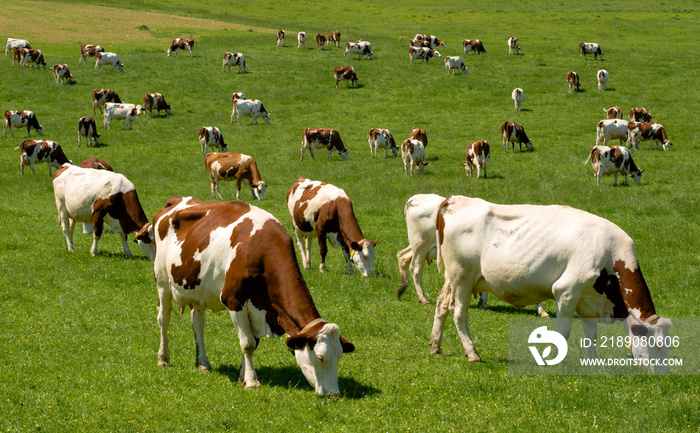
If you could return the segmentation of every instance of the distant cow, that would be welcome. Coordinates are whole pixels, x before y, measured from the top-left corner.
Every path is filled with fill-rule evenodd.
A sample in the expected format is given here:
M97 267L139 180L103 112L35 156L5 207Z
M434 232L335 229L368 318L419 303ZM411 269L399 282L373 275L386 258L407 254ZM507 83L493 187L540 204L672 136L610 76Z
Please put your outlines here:
M97 134L96 129L96 124L95 120L89 117L83 117L79 119L78 127L78 131L79 147L81 146L81 141L82 137L86 137L86 143L87 147L90 147L93 140L96 145L99 144L100 135Z
M32 128L36 130L39 135L43 136L43 130L36 117L32 111L27 111L25 110L21 111L7 110L4 114L4 136L6 137L7 130L9 127L11 134L14 138L13 127L27 127L27 138L31 136L30 132Z
M34 165L38 163L48 163L49 167L49 176L52 172L52 168L58 168L67 163L72 163L66 156L58 143L48 140L33 140L29 139L21 142L19 146L14 149L19 149L21 153L20 165L22 174L24 174L24 167L28 165L35 175Z
M315 36L315 40L317 44L319 50L323 49L324 44L325 46L326 39L325 35L322 33L317 33Z
M8 38L6 40L5 56L7 56L8 50L12 50L15 48L31 48L31 47L28 41L22 39Z
M138 117L143 111L142 105L138 105L123 103L104 103L104 115L103 124L104 128L111 130L110 122L114 119L119 120L125 119L125 129L133 129L132 124L134 120L138 119Z
M292 222L298 247L301 254L304 269L308 269L310 265L310 248L313 237L318 238L321 260L319 270L325 273L325 260L327 253L327 240L331 245L342 249L346 262L346 271L353 275L355 266L362 276L368 276L374 273L375 248L377 241L370 241L365 238L355 216L352 203L347 195L343 190L325 182L314 181L300 177L289 190L286 195L288 208Z
M73 81L74 77L70 72L67 64L55 64L52 69L53 69L54 76L57 86L60 83L69 83Z
M482 53L486 53L482 42L478 39L466 39L462 41L462 43L465 56L469 51L475 52L480 55Z
M432 45L430 41L415 39L413 39L409 41L409 46L418 47L432 48Z
M517 88L512 91L512 95L511 96L514 102L514 109L517 111L521 111L522 103L522 102L525 97L524 92L521 88Z
M448 76L452 71L453 75L455 70L457 71L457 74L461 74L463 72L468 75L468 70L464 63L462 58L458 56L446 56L445 59L445 65Z
M105 170L109 171L114 172L114 169L105 161L100 159L94 157L85 160L80 163L80 167L84 168L88 168L100 170Z
M41 66L46 70L47 65L44 58L42 50L28 49L24 48L22 52L21 61L21 66L28 66L29 62L35 64L37 68Z
M168 48L167 53L168 57L174 51L178 57L180 50L188 49L191 58L193 56L194 40L191 38L177 38L173 40L171 46Z
M342 159L347 160L349 159L348 149L345 147L339 134L335 129L325 128L307 128L303 133L302 137L301 160L303 160L305 150L308 149L313 160L315 160L314 151L317 147L320 147L328 149L328 154L327 159L330 159L333 150L337 150Z
M510 37L507 42L509 50L509 55L519 55L519 46L518 39L515 37Z
M253 197L258 200L263 200L266 189L266 183L261 178L255 159L247 155L239 153L210 153L205 156L205 166L211 178L211 185L212 199L215 198L215 191L219 198L224 200L219 188L219 181L236 181L236 199L240 200L241 183L245 181L249 186Z
M245 72L247 66L245 60L243 53L236 53L226 52L223 57L222 72L227 66L229 73L231 66L239 66L239 72Z
M597 72L597 79L598 89L599 91L603 91L607 89L607 83L609 76L608 72L606 70L602 69Z
M264 107L261 101L255 99L245 100L237 99L233 101L233 110L230 124L232 124L234 117L237 117L239 126L241 125L241 115L252 115L252 119L251 124L258 124L257 119L258 117L262 117L267 125L271 123L271 116Z
M466 150L466 162L461 165L466 169L466 172L470 178L475 167L477 171L477 179L479 179L481 170L483 169L485 179L487 175L486 169L487 163L490 158L490 148L488 142L484 140L479 140L471 143Z
M416 34L413 39L418 40L422 40L426 41L430 43L430 47L433 48L440 46L444 48L445 47L444 42L440 40L436 37L432 35L424 34Z
M346 42L346 49L344 54L344 58L352 56L353 54L356 55L358 60L362 58L370 60L374 59L371 43L366 41L361 41L354 43Z
M97 53L106 51L99 45L80 45L80 49L81 53L79 60L79 65L84 59L87 60L87 57L94 57Z
M651 122L651 119L655 117L651 115L647 111L643 106L638 108L633 108L629 110L628 115L630 122Z
M53 181L54 192L60 225L66 239L68 251L74 252L73 241L73 229L75 221L93 227L93 242L89 253L94 257L98 250L98 242L101 237L105 222L114 233L120 233L125 257L130 258L134 257L127 243L127 234L135 233L137 242L145 254L153 261L155 254L155 245L153 241L153 231L138 198L134 185L123 175L106 170L98 170L70 165L65 165L56 171Z
M397 156L399 149L394 140L392 133L387 129L372 128L367 132L368 142L370 147L372 158L376 157L377 148L385 148L385 157L388 157L388 152L391 151L395 157Z
M285 36L285 31L283 30L278 30L277 33L277 45L278 47L282 46L283 48L284 44Z
M437 51L429 48L421 47L416 47L410 46L409 51L410 63L412 64L415 59L421 59L422 64L425 60L426 64L431 58L436 57L441 57L441 54Z
M514 152L515 143L519 144L520 151L522 151L522 144L526 144L527 149L531 151L533 150L532 140L529 139L521 125L508 122L504 122L501 126L501 134L503 141L504 148L506 153L508 152L508 143L511 143L511 147Z
M417 167L421 174L424 171L424 167L429 164L425 160L425 149L423 144L421 141L409 138L404 141L401 146L403 164L406 174L411 176L413 175L414 167Z
M336 88L338 88L338 84L341 79L346 81L346 86L349 86L350 81L355 88L357 82L361 79L356 75L355 68L351 66L346 66L344 67L337 67L333 69L333 73L335 80Z
M639 149L639 141L650 141L649 150L656 142L656 148L659 149L659 143L661 143L664 151L668 151L672 144L667 137L664 127L660 123L642 122L630 122L628 125L628 132L627 147L635 146L635 149Z
M571 92L575 91L580 90L581 85L579 79L579 75L574 71L568 71L566 77L569 87L569 91Z
M421 141L421 142L425 148L427 148L428 142L427 134L425 129L420 128L416 128L411 131L409 138L414 139Z
M224 141L223 136L220 130L216 127L211 126L209 127L202 127L199 131L199 139L201 146L204 157L205 156L210 147L218 147L219 152L227 152L227 145Z
M619 107L615 106L608 109L603 109L604 113L605 111L607 115L606 119L613 119L617 118L622 119L623 115L622 112Z
M297 48L304 48L305 50L306 37L306 33L302 31L298 33L298 41Z
M102 114L103 112L103 107L106 102L120 103L122 102L115 90L105 89L96 90L96 89L92 91L92 97L93 113L96 113L95 108L99 108Z
M614 185L617 185L617 178L618 174L623 174L625 178L625 185L628 185L627 176L630 175L632 179L636 184L640 185L643 169L639 169L634 162L627 148L614 146L611 147L595 145L592 149L587 160L584 163L584 165L591 161L598 187L600 185L602 175L614 175Z
M584 57L587 61L587 54L594 54L594 59L599 60L597 59L603 60L603 55L599 44L595 43L586 43L582 42L579 46L580 54L580 58Z
M626 141L628 136L628 121L616 118L614 119L606 119L599 121L596 127L596 145L601 143L607 147L609 140L619 139L621 145L623 145L623 140Z
M339 31L330 31L328 37L327 44L335 44L336 47L339 47L341 34Z
M124 72L124 64L120 60L119 56L115 53L111 52L100 52L95 55L96 59L95 70L99 69L101 72L103 64L107 65L111 65L110 72L116 67L122 72Z
M146 110L148 110L152 118L153 117L152 110L155 109L157 110L157 115L160 115L160 111L163 110L168 114L172 115L172 111L171 106L167 104L162 94L158 93L149 93L144 95L143 102L144 115Z

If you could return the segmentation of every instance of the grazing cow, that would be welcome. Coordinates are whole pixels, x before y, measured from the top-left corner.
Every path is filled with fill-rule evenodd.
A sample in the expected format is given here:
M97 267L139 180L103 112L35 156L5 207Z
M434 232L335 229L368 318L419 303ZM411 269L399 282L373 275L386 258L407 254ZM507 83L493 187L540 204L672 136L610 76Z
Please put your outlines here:
M239 72L245 72L247 67L243 53L236 53L226 52L223 57L222 72L227 66L229 73L231 66L239 66Z
M122 72L124 72L124 64L120 60L118 54L111 52L100 52L95 55L96 59L95 70L99 69L101 72L103 64L107 65L111 65L110 72L116 67Z
M283 30L278 30L277 33L277 46L280 47L280 46L284 47L285 33L285 31Z
M346 43L346 49L344 54L344 58L349 56L356 55L358 60L362 58L370 60L374 59L371 43L366 41L359 41L355 43Z
M92 97L93 113L96 113L95 108L99 108L102 114L103 112L103 107L106 102L118 103L122 102L115 90L105 89L96 90L96 89L92 91Z
M258 200L263 200L266 189L266 183L261 178L255 159L247 155L239 153L210 153L205 156L205 166L211 178L211 184L212 200L217 192L219 198L224 200L219 188L219 181L236 181L236 199L240 200L241 183L244 181L249 185L253 197Z
M31 47L28 41L22 39L8 38L7 37L6 42L5 56L7 56L8 50L12 51L16 48L27 48L27 49L31 48Z
M326 39L325 35L322 33L317 33L315 36L315 40L317 44L319 50L322 50L324 45L325 45Z
M314 151L317 147L322 147L328 149L328 154L327 159L330 159L333 150L337 150L342 159L347 160L349 159L348 149L345 147L339 134L335 129L325 128L308 128L304 130L302 137L301 160L303 161L305 149L308 149L313 161L315 160Z
M428 162L425 162L425 148L422 142L418 140L409 138L404 141L401 146L403 164L407 175L413 176L414 167L417 167L422 174L424 170L424 166L428 165ZM409 165L410 167L410 174L409 171Z
M592 149L587 160L583 163L585 165L591 160L598 187L600 185L602 176L614 174L614 185L617 185L617 178L618 174L624 174L625 178L625 185L629 185L627 179L628 173L636 184L641 185L641 175L644 170L638 168L632 159L628 149L624 147L610 146L612 147L595 145Z
M640 107L638 108L633 108L629 110L628 115L630 122L651 122L651 119L655 117L649 114L645 107Z
M441 54L437 51L429 48L421 47L416 47L410 46L409 51L410 63L412 64L414 59L421 59L421 63L426 62L426 63L433 57L441 57Z
M517 111L521 111L522 102L525 97L524 92L521 88L517 88L512 91L512 95L511 96L514 102L514 109Z
M471 143L466 150L466 162L461 165L466 169L466 171L469 177L471 177L473 169L477 168L477 179L479 179L481 169L483 168L485 179L487 176L486 167L487 163L490 158L490 148L488 142L484 140L479 140Z
M160 111L163 110L168 114L172 115L172 111L170 105L166 103L162 94L158 93L149 93L144 96L143 101L143 109L144 116L147 109L152 117L154 117L151 110L156 109L157 111L157 115L160 115Z
M340 31L330 31L329 34L327 42L328 45L334 44L337 47L339 47L341 34Z
M598 89L599 91L603 91L607 89L607 83L609 76L608 72L606 70L602 69L597 72L597 79Z
M615 139L619 139L621 145L623 145L623 140L627 141L628 135L628 121L616 118L614 119L605 119L598 122L596 129L596 144L604 143L603 145L607 146L609 141Z
M78 127L78 131L79 147L81 146L81 141L82 137L86 137L86 143L87 147L90 147L93 140L97 146L99 142L100 135L97 134L96 128L96 124L95 120L89 117L83 117L79 119Z
M39 135L43 137L43 129L36 118L35 114L31 111L23 111L7 110L4 114L4 135L6 138L7 129L9 128L12 137L14 137L13 128L16 127L27 127L27 138L31 136L30 132L33 127Z
M411 39L409 42L409 46L419 47L432 48L432 44L429 41L416 39Z
M38 69L41 65L46 70L47 65L44 59L43 53L41 50L29 49L25 48L21 50L21 67L28 66L28 63L34 63Z
M84 59L87 60L87 57L94 57L98 53L105 52L104 48L99 45L80 45L80 49L81 53L79 60L79 65Z
M568 71L566 77L569 87L569 92L571 92L579 90L582 85L579 80L579 75L574 71Z
M85 160L80 163L80 167L84 168L88 168L100 170L105 170L109 171L114 172L114 169L105 161L100 159L94 157Z
M73 82L74 76L70 72L67 64L54 64L52 70L53 68L54 77L57 85L62 82L63 84Z
M656 148L659 149L659 143L661 143L664 151L668 151L672 144L667 137L664 127L660 123L644 122L629 122L628 127L629 134L628 132L627 146L631 148L632 144L638 151L639 147L639 140L648 141L649 139L650 143L649 150L656 142Z
M314 237L318 238L321 260L319 270L325 273L325 259L327 252L327 240L335 247L340 247L343 251L346 262L346 271L350 274L354 273L353 264L363 277L374 273L375 246L378 240L370 241L365 238L356 219L351 201L343 190L330 184L318 181L313 181L300 177L287 193L287 203L295 233L296 241L300 251L304 269L308 269L310 265L310 246Z
M24 166L29 166L33 173L36 174L34 167L36 163L48 163L49 167L49 175L52 175L52 167L58 168L67 163L73 163L69 161L59 144L53 141L45 140L32 140L28 139L21 142L19 146L14 149L20 149L21 154L20 165L22 174L24 174Z
M522 126L518 124L508 122L504 122L501 126L501 134L505 151L508 154L508 143L511 143L511 150L514 151L514 147L517 142L519 145L520 151L522 151L522 144L526 144L527 150L532 151L533 149L533 145L532 140L528 138Z
M615 106L608 109L603 109L604 113L605 111L607 115L606 119L613 119L617 118L622 119L623 115L622 112L619 107Z
M111 129L110 123L112 119L120 120L125 119L125 129L133 129L132 124L143 111L142 105L138 105L123 103L104 103L104 115L103 124L104 128L112 130Z
M519 55L519 45L518 40L516 37L512 37L508 39L509 56L510 55Z
M297 48L304 48L305 50L306 37L306 33L302 31L298 33L298 41Z
M88 227L92 225L93 241L90 253L93 257L97 254L98 242L101 237L105 222L114 233L119 233L122 240L124 253L127 258L134 257L127 243L127 234L135 232L137 244L152 261L155 255L155 245L153 241L153 231L138 198L134 185L123 175L102 169L83 168L67 164L58 169L53 179L54 194L58 213L58 218L66 239L68 251L74 252L73 241L73 230L75 222L81 222Z
M391 131L387 129L371 128L367 133L368 142L370 147L372 158L376 158L376 152L378 148L385 148L385 157L388 157L388 152L391 151L395 157L397 156L399 149L395 142Z
M594 59L599 60L597 59L603 60L603 55L601 50L599 44L595 43L586 43L582 42L579 46L580 54L580 58L582 57L587 60L587 54L594 54Z
M218 147L219 152L227 152L227 145L224 141L223 136L220 130L216 127L211 126L209 127L202 127L199 131L199 139L204 157L207 153L210 147Z
M177 38L173 40L171 46L168 48L167 53L168 57L174 51L178 57L180 50L188 49L191 58L193 56L194 40L191 38Z
M337 67L333 69L333 74L335 79L336 89L338 88L338 84L341 79L346 81L346 87L349 87L349 82L351 82L354 88L360 79L356 74L354 67L350 66L345 66L343 67Z
M409 138L419 140L423 144L424 148L427 148L428 142L428 140L426 130L420 128L416 128L411 131Z
M250 124L258 124L257 119L258 117L262 117L267 124L270 124L271 116L265 109L261 101L254 99L246 99L242 100L236 98L233 102L233 110L230 124L232 124L234 117L237 117L239 126L241 125L241 115L252 115L253 118Z
M462 58L458 56L446 56L445 59L445 65L448 76L452 71L453 75L455 70L457 71L457 74L461 74L463 72L468 75L468 70L464 63Z
M439 46L443 48L445 48L444 42L440 40L436 37L432 35L422 34L416 34L413 39L416 40L421 40L426 41L430 43L430 48L434 48Z
M196 365L202 372L211 370L204 343L205 310L219 311L227 308L235 326L244 358L240 370L240 379L246 389L260 387L253 365L253 355L261 337L277 337L288 333L285 343L294 354L303 374L317 395L339 394L337 367L341 354L354 351L354 345L341 337L337 325L326 322L318 312L298 266L291 237L286 230L270 213L243 202L217 202L207 203L188 197L172 197L154 217L154 229L156 250L154 272L159 299L157 320L160 328L160 345L157 356L159 366L167 366L170 361L168 330L170 324L173 302L179 305L181 311L190 304L196 348Z
M438 268L445 268L445 279L451 283L444 288L438 299L430 342L431 354L441 353L442 332L447 315L451 312L468 361L480 361L469 332L468 323L469 298L481 292L489 292L517 307L553 298L557 304L556 331L568 340L576 313L582 318L585 337L596 341L598 322L612 323L616 320L624 320L629 336L643 334L662 339L669 335L670 321L657 315L647 286L641 272L632 239L612 222L580 210L565 206L496 205L477 198L451 196L443 202L437 212ZM659 366L663 366L669 349L633 344L632 353L635 358L656 358ZM595 345L590 345L587 352L589 358L596 358ZM665 367L657 367L657 372L662 372Z
M486 53L482 42L478 39L464 39L462 43L465 55L470 51L474 52L480 55L482 53Z

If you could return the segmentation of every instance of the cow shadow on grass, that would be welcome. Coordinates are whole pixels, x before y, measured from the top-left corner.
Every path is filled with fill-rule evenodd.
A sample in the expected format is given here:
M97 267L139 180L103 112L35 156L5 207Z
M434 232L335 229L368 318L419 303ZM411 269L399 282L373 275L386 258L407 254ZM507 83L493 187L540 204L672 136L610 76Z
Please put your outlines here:
M519 309L509 305L488 305L484 308L474 305L469 308L471 309L489 311L495 312L500 314L505 313L513 315L523 316L528 317L539 317L537 313L536 307L533 305L529 305L523 308ZM554 319L556 312L551 311L547 311Z

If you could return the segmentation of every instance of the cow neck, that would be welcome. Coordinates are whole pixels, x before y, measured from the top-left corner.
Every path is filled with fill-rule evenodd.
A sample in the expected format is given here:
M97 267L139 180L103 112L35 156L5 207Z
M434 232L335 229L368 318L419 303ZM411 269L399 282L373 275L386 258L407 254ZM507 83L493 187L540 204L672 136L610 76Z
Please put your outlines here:
M139 231L142 228L149 223L149 221L140 203L136 190L133 190L133 198L129 197L130 192L125 194L124 197L126 212L128 219L122 222L123 229L125 234Z
M343 237L350 242L355 242L359 244L364 238L363 234L356 219L352 205L349 199L345 200L339 201L337 208L338 220L339 228Z
M619 282L620 294L628 312L635 310L639 310L639 318L644 319L651 319L655 316L657 317L654 305L647 285L639 267L637 265L633 270L629 269L623 260L617 260L614 264L614 269L618 276Z

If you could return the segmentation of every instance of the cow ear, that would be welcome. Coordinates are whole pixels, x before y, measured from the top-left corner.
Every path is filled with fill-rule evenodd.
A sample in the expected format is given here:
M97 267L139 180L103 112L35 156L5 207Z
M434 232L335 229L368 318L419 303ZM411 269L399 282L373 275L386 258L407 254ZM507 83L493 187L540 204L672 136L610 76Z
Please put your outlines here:
M292 350L302 350L305 346L309 345L312 351L316 341L317 340L310 338L308 334L298 334L293 337L289 337L285 340L285 344Z
M644 169L640 169L638 173L641 175L644 171Z
M348 341L341 336L339 336L340 341L343 351L343 353L349 353L354 352L355 348L354 344Z
M378 242L378 239L375 239L377 240L372 241L372 242L375 247Z

